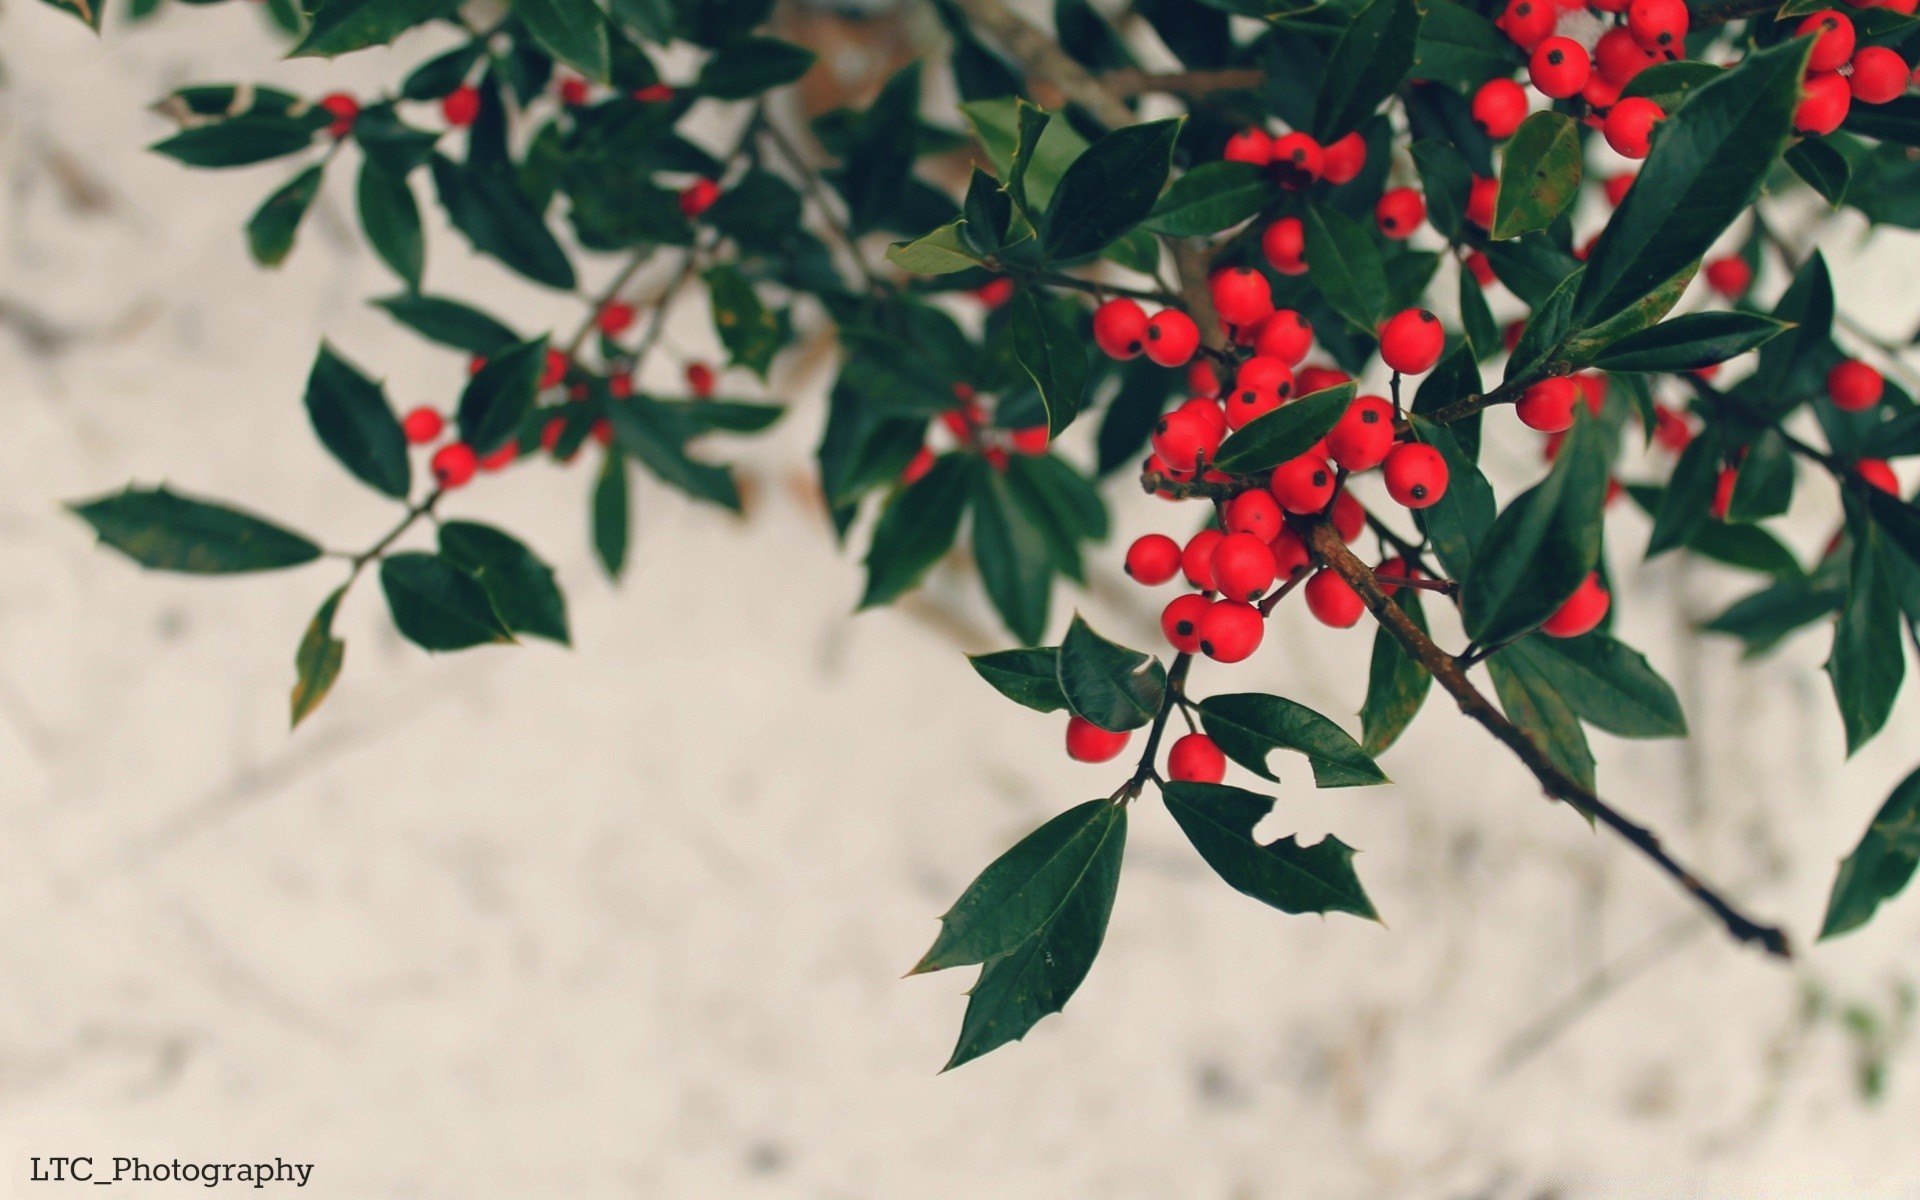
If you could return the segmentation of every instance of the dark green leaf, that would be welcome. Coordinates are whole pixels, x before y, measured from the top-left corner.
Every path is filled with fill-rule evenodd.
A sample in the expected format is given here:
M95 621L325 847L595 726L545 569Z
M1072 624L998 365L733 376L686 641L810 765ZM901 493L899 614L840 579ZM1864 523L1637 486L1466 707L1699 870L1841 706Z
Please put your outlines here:
M1224 881L1242 893L1289 914L1343 912L1378 921L1378 915L1351 866L1354 850L1331 835L1311 846L1302 846L1293 834L1263 845L1254 838L1255 827L1272 810L1272 799L1234 787L1205 783L1171 782L1162 790L1167 809L1199 853Z
M972 545L985 589L1010 632L1024 645L1036 644L1045 633L1053 572L1052 556L1046 534L1010 494L1007 482L998 471L976 471L973 504Z
M1176 237L1205 236L1231 228L1259 214L1275 192L1263 169L1250 164L1223 161L1203 164L1181 175L1156 203L1144 227L1152 232Z
M280 265L291 251L299 227L318 194L324 178L323 168L316 165L306 169L268 197L249 220L246 231L250 253L258 264L270 267Z
M1181 119L1169 119L1120 128L1094 143L1066 169L1052 196L1043 223L1042 243L1049 259L1072 260L1096 253L1143 221L1152 212L1170 170L1172 150L1181 126Z
M1750 312L1708 311L1676 317L1619 340L1600 353L1592 365L1604 370L1627 372L1680 372L1716 364L1762 345L1787 330L1790 326L1773 318Z
M1052 712L1070 707L1058 679L1058 649L1053 647L1019 649L969 656L969 662L977 673L1003 695L1017 703L1040 712Z
M647 397L637 396L609 403L607 413L616 442L625 453L638 460L657 478L694 498L735 511L741 508L740 492L729 468L693 459L685 449L689 432L671 409Z
M409 73L401 84L400 95L406 99L420 101L441 99L464 84L486 49L485 41L475 38L424 62Z
M1819 938L1823 939L1848 932L1867 923L1884 901L1899 893L1911 879L1920 860L1920 770L1903 779L1879 810L1857 846L1842 863L1833 885Z
M385 263L413 289L419 288L424 265L425 243L418 206L407 179L390 173L370 158L363 162L358 181L357 195L359 216L369 242Z
M1525 119L1508 143L1503 156L1492 236L1505 241L1524 233L1546 229L1577 198L1582 177L1580 139L1574 119L1553 111L1538 111Z
M1372 336L1387 307L1388 285L1380 253L1372 235L1356 221L1327 206L1312 203L1303 214L1308 281L1317 288L1330 306L1361 332ZM1373 0L1376 5L1390 0Z
M1901 608L1884 555L1888 552L1880 528L1855 513L1848 522L1854 541L1846 598L1835 631L1831 654L1826 664L1846 732L1848 755L1854 753L1884 727L1904 677L1904 655L1901 639Z
M1667 488L1657 511L1646 554L1649 559L1686 544L1711 520L1711 506L1721 465L1723 447L1715 431L1710 426L1691 441L1676 462Z
M161 487L149 490L132 488L88 502L69 504L70 509L95 529L101 541L147 568L197 574L221 574L280 569L300 565L318 559L322 549L305 537L256 516L221 504L188 498Z
M777 315L762 304L752 284L734 266L719 265L708 269L703 276L707 283L715 328L734 365L745 366L764 378L774 356L786 340L785 328Z
M848 205L850 233L856 236L881 227L901 196L913 166L918 125L920 70L916 62L894 74L863 117L836 183Z
M976 457L955 453L942 456L923 478L897 492L880 515L865 562L869 576L860 608L886 604L918 585L926 570L952 547L971 489L971 474L982 465Z
M89 26L94 32L98 33L104 11L106 0L45 0L53 7L73 15Z
M204 168L228 168L246 166L298 153L310 146L317 127L311 120L266 114L243 114L223 121L190 127L150 147L153 151L163 154L189 166Z
M1777 429L1767 428L1749 444L1746 455L1741 461L1725 520L1731 523L1749 523L1782 514L1790 508L1794 487L1794 462L1793 453Z
M291 56L335 56L371 46L389 43L403 32L452 9L452 0L321 0L311 8L311 23L305 36L291 52Z
M543 337L521 343L487 358L485 365L469 379L460 400L456 416L461 439L479 455L487 455L517 433L533 405L547 362L547 340Z
M537 43L555 58L574 67L590 78L604 82L609 79L609 46L604 15L593 0L511 0L512 10Z
M379 299L372 302L393 317L430 340L480 356L490 356L521 340L512 330L492 317L463 303L442 297L414 294L403 294Z
M296 728L326 697L341 671L344 662L345 642L332 635L332 622L347 588L343 585L330 593L310 622L297 648L295 657L296 679L290 694L290 725Z
M747 37L720 47L702 68L694 87L710 96L730 100L745 99L798 80L810 69L816 57L813 52L789 42L767 37Z
M380 578L394 623L405 638L430 651L450 651L486 644L513 642L513 637L478 580L442 557L431 554L410 552L390 555L381 561Z
M1676 694L1640 653L1598 630L1576 638L1564 639L1538 634L1524 638L1498 653L1499 659L1525 661L1531 673L1549 684L1578 716L1596 727L1622 737L1643 738L1685 737L1688 725Z
M591 513L592 540L596 555L610 579L619 580L626 564L630 540L629 484L625 456L617 450L610 450L605 456L593 490Z
M1389 782L1372 758L1336 723L1311 709L1281 697L1257 693L1214 695L1199 704L1203 727L1227 757L1264 778L1278 782L1266 763L1273 750L1292 750L1307 755L1318 787L1367 786Z
M1428 0L1419 29L1412 72L1419 79L1471 90L1494 76L1509 76L1524 65L1524 56L1492 22L1466 5L1449 0Z
M1539 672L1532 660L1523 654L1516 656L1511 652L1523 643L1516 643L1486 661L1501 707L1508 717L1534 740L1557 766L1577 782L1590 789L1594 786L1594 762L1579 719L1555 684Z
M305 405L317 437L342 465L363 482L396 499L405 499L410 491L411 471L404 434L381 385L369 378L323 343L311 370L305 392Z
M1074 713L1102 729L1119 732L1144 726L1159 713L1165 698L1167 674L1157 658L1110 642L1096 633L1076 614L1060 649L1056 673L1060 687Z
M1249 473L1271 468L1305 453L1336 424L1354 399L1356 384L1349 382L1315 392L1261 415L1228 437L1217 454L1216 467L1230 473Z
M1018 289L1009 309L1013 347L1018 364L1032 380L1046 409L1050 433L1055 436L1068 427L1079 412L1085 387L1088 355L1086 341L1065 321L1044 294L1033 288Z
M1430 690L1432 679L1426 668L1408 654L1400 642L1384 625L1376 630L1370 663L1368 690L1360 713L1363 731L1362 750L1375 758L1391 746L1412 722ZM1428 628L1418 591L1404 588L1394 599L1417 627L1424 631Z
M1430 223L1451 240L1458 240L1465 223L1465 210L1473 177L1470 167L1458 149L1450 144L1433 141L1419 141L1412 146L1410 152L1419 174Z
M1837 357L1831 343L1831 329L1835 314L1834 289L1823 255L1817 250L1806 260L1774 307L1775 318L1792 326L1760 349L1758 365L1743 389L1764 414L1778 418L1793 410L1806 395L1824 389L1825 375Z
M576 285L573 266L539 212L534 210L513 175L489 171L465 171L447 159L435 155L431 163L436 188L451 223L466 236L477 251L489 255L538 284L569 291Z
M1333 45L1314 110L1313 133L1324 145L1354 130L1397 90L1415 63L1422 12L1414 0L1367 0L1352 12L1352 19Z
M1862 458L1889 459L1920 455L1920 407L1900 414L1874 427L1862 437L1857 447L1858 452Z
M439 525L438 540L441 557L478 579L502 621L510 630L570 645L565 603L551 569L517 539L494 527L472 522L450 521Z
M1798 176L1837 209L1845 200L1853 171L1847 159L1824 139L1804 138L1786 152L1785 160Z

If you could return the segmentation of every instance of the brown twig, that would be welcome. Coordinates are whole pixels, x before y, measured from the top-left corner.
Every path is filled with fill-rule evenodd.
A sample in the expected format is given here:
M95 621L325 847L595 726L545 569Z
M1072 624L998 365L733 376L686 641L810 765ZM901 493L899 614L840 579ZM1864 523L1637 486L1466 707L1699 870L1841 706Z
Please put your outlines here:
M1008 8L1002 0L956 0L956 6L964 12L973 26L1001 45L1029 78L1045 80L1103 124L1113 129L1134 123L1136 116L1119 97L1066 53L1048 35Z
M1117 70L1101 75L1100 80L1108 90L1120 97L1134 97L1147 94L1166 94L1193 97L1224 91L1244 91L1259 89L1265 82L1265 72L1256 68L1229 68L1225 69L1161 73L1153 73L1132 69Z

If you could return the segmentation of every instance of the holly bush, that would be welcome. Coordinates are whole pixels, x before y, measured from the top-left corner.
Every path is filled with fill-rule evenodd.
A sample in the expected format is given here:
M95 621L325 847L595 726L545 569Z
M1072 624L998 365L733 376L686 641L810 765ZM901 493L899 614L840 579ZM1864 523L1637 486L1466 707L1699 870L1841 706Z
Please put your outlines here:
M1065 810L984 869L954 904L916 971L979 965L951 1066L1018 1039L1078 988L1100 950L1135 804L1150 783L1202 859L1232 887L1283 912L1378 917L1343 841L1258 840L1274 798L1224 781L1229 763L1272 786L1279 761L1327 788L1385 784L1379 762L1435 686L1530 770L1547 796L1619 835L1741 939L1785 957L1786 935L1745 913L1598 792L1586 728L1630 738L1685 737L1682 706L1647 659L1611 634L1615 572L1634 559L1688 553L1753 579L1753 590L1703 628L1762 652L1816 622L1831 628L1830 681L1851 753L1887 723L1920 622L1920 516L1888 462L1920 454L1920 424L1900 351L1842 315L1825 261L1782 233L1782 216L1852 206L1875 225L1920 226L1920 96L1909 95L1915 0L1841 10L1790 0L1138 0L1117 26L1084 0L1055 0L1050 24L993 0L928 0L941 48L889 77L866 104L800 120L784 97L817 55L768 31L774 0L271 0L295 56L333 57L388 43L428 49L380 95L301 95L244 80L183 87L159 105L178 128L152 148L195 170L284 164L243 235L263 267L285 260L328 173L352 173L360 227L398 289L373 301L409 336L467 356L439 399L398 413L374 366L397 347L320 345L303 396L315 436L356 483L392 500L391 531L350 553L230 504L142 486L72 505L103 542L150 569L224 575L314 565L333 574L295 652L294 725L334 690L345 660L333 617L376 577L398 632L430 652L570 636L560 583L535 552L508 531L452 516L463 491L530 459L591 460L590 539L610 577L627 564L634 491L662 486L734 510L742 496L713 441L761 432L785 413L753 383L799 334L832 328L839 349L815 466L837 537L864 550L864 608L895 602L962 541L1016 648L972 658L977 675L1017 705L1064 716L1068 753L1098 763L1145 743L1109 793ZM1295 592L1326 626L1374 625L1358 732L1277 693L1197 688L1196 665L1250 659L1271 612ZM1111 534L1100 483L1166 496L1168 529L1133 540L1125 566L1140 585L1179 584L1161 622L1168 646L1131 649L1053 611L1056 582L1086 583L1089 546ZM429 286L424 191L469 250L534 283L587 298L577 329L541 332ZM1856 929L1909 880L1920 857L1920 772L1898 787L1837 874L1820 936ZM696 363L676 395L636 387L673 302L703 299L743 399L715 395L722 374ZM1483 444L1523 439L1544 433L1545 464L1525 490L1499 497L1478 466ZM1844 518L1817 560L1803 563L1767 526L1801 499ZM1651 539L1607 553L1610 511L1649 514ZM1284 687L1284 662L1215 675ZM104 0L53 0L97 27Z

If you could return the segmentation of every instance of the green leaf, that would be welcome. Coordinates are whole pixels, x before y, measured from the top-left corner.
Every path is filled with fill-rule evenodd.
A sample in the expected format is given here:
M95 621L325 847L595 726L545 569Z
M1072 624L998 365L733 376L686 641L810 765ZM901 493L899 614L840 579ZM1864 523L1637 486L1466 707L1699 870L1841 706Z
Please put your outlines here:
M1464 579L1469 572L1480 545L1495 520L1495 499L1491 488L1473 460L1466 455L1449 427L1438 425L1414 415L1409 421L1417 440L1439 449L1449 468L1449 485L1441 499L1415 515L1419 524L1431 540L1442 565L1453 579Z
M973 549L986 591L1011 633L1024 645L1036 644L1045 633L1054 570L1047 536L1011 495L1006 479L997 471L974 471L973 522Z
M1652 148L1634 184L1593 247L1574 310L1577 325L1593 327L1627 309L1696 262L1735 218L1747 209L1789 141L1810 41L1797 39L1749 54L1741 65L1704 84L1657 129Z
M1687 544L1711 521L1711 506L1723 457L1723 447L1717 432L1710 426L1693 439L1682 452L1675 465L1655 518L1646 554L1648 559Z
M913 166L919 124L918 113L921 74L918 63L912 63L893 76L864 115L844 158L845 166L835 183L847 201L850 234L855 237L883 226L905 188Z
M1739 525L1708 521L1703 523L1686 544L1690 549L1714 561L1735 567L1783 577L1795 577L1802 574L1801 568L1790 550L1771 534L1756 525Z
M428 60L413 69L403 80L400 90L401 98L417 101L439 100L463 85L487 48L484 39L475 38Z
M1920 565L1920 510L1913 503L1868 486L1864 490L1869 514L1875 523L1914 564Z
M77 17L97 34L99 32L106 0L45 0L53 7Z
M1856 448L1862 458L1889 459L1920 455L1920 407L1907 411L1871 428L1861 439Z
M1371 786L1389 781L1370 756L1339 725L1311 709L1281 697L1256 693L1214 695L1199 704L1203 727L1227 757L1265 779L1279 781L1266 764L1269 754L1278 749L1292 750L1307 755L1318 787Z
M656 477L690 496L737 512L742 507L738 487L729 468L693 459L685 447L690 432L671 409L647 397L635 396L608 403L607 414L616 442L625 453L639 460Z
M1845 202L1853 171L1846 157L1825 140L1809 137L1801 140L1786 152L1785 160L1799 177L1828 201L1836 210Z
M1388 284L1379 249L1367 229L1341 212L1321 204L1309 204L1303 216L1306 261L1309 265L1308 281L1317 288L1330 307L1359 331L1372 337L1388 303ZM1388 0L1372 0L1377 5Z
M1096 141L1067 168L1051 198L1042 226L1042 245L1050 260L1071 260L1095 254L1146 219L1153 209L1171 168L1171 156L1183 119L1176 118L1123 127Z
M1146 725L1158 714L1165 701L1167 674L1158 659L1107 640L1096 634L1077 613L1060 647L1056 678L1072 712L1102 729L1118 733Z
M1793 453L1777 428L1769 428L1762 431L1748 447L1746 455L1741 461L1725 520L1731 523L1749 523L1785 513L1791 505L1795 482Z
M952 452L939 458L925 477L899 490L881 512L865 562L868 578L860 609L888 603L917 586L927 570L953 546L971 489L971 474L982 465L976 457Z
M626 564L630 539L629 486L625 457L616 449L610 449L604 458L593 491L591 507L591 533L595 553L609 578L618 581Z
M1419 27L1412 73L1418 79L1465 89L1477 88L1481 83L1498 76L1509 76L1525 65L1525 57L1492 22L1468 6L1449 0L1427 0L1425 16Z
M1247 163L1220 161L1202 164L1182 174L1158 200L1143 227L1151 232L1174 237L1206 236L1228 229L1258 215L1276 192L1263 169Z
M398 178L406 176L429 160L440 136L434 132L411 127L400 120L393 104L377 104L363 108L353 124L353 137L367 159Z
M371 302L400 322L432 341L459 349L478 356L491 356L521 341L514 331L490 316L461 302L441 297L408 293L377 299Z
M1501 707L1510 720L1524 730L1560 769L1590 791L1594 786L1594 764L1586 737L1566 696L1543 674L1526 654L1514 655L1513 651L1526 643L1511 645L1486 661Z
M1109 827L1095 854L1055 908L1032 935L1009 952L986 962L973 988L957 1045L944 1070L949 1070L1024 1036L1042 1017L1061 1010L1086 977L1102 943L1117 890L1127 828L1126 807L1094 801L1114 814L1099 818Z
M439 525L438 542L441 557L479 580L500 619L512 631L570 645L565 603L551 569L517 539L494 527L472 522L449 521Z
M1817 249L1803 264L1775 306L1773 317L1792 326L1761 348L1756 369L1742 389L1765 416L1780 418L1793 410L1809 394L1824 391L1825 376L1835 359L1831 331L1836 309L1832 280L1822 254Z
M1681 372L1719 363L1764 344L1789 329L1788 323L1755 313L1730 311L1708 311L1678 316L1615 342L1596 356L1593 365L1603 370L1627 372Z
M343 584L330 593L310 622L297 648L295 660L296 680L290 695L291 727L295 728L320 705L337 679L344 663L345 643L332 635L332 624L339 605L347 589Z
M1051 436L1066 430L1080 410L1088 371L1087 345L1073 326L1063 319L1044 293L1032 288L1020 288L1008 309L1015 358L1036 387L1046 411Z
M311 23L305 36L290 53L292 57L313 56L332 57L371 46L390 43L402 33L453 8L452 0L322 0L311 8Z
M393 621L403 636L428 651L450 651L486 644L514 642L512 634L496 611L480 581L439 555L410 552L390 555L381 561L380 578Z
M748 36L718 48L702 68L695 85L699 91L719 99L742 100L799 80L813 65L816 55L808 49L776 38Z
M248 113L210 124L189 127L150 147L153 151L172 158L188 166L210 169L241 167L291 155L309 148L319 127L312 120L260 113Z
M884 255L888 261L914 274L936 276L979 268L985 261L976 254L966 240L963 228L965 222L956 220L940 227L913 241L892 244Z
M1608 436L1599 422L1582 415L1570 431L1547 478L1512 501L1498 517L1480 545L1461 591L1463 622L1469 635L1483 646L1507 642L1546 620L1579 586L1593 570L1599 558L1603 508L1609 474Z
M386 495L404 500L410 491L411 471L405 436L380 383L373 381L323 343L311 370L305 392L306 409L318 439L350 473Z
M1415 142L1409 150L1418 172L1427 207L1429 223L1451 240L1459 240L1465 225L1465 208L1473 177L1471 168L1458 149L1450 143L1429 140Z
M1598 728L1625 738L1685 737L1688 727L1679 700L1670 685L1652 668L1643 655L1599 630L1576 638L1562 639L1539 634L1528 636L1499 652L1498 659L1525 662L1531 674L1545 681L1579 717Z
M67 506L95 529L101 541L149 569L198 574L222 574L281 569L313 561L321 556L321 548L305 537L248 513L216 503L186 497L161 487L149 490L129 487L119 493Z
M1884 555L1887 551L1881 530L1855 511L1848 522L1854 541L1846 600L1835 628L1831 653L1826 664L1843 721L1849 757L1881 730L1889 716L1904 677L1904 655L1901 639L1901 608Z
M1571 117L1545 109L1526 117L1508 143L1503 156L1492 235L1495 239L1506 240L1528 232L1546 229L1577 198L1582 177L1581 150L1578 129Z
M1338 422L1354 398L1357 385L1351 382L1314 392L1262 415L1229 436L1217 453L1215 466L1228 473L1244 474L1272 468L1305 453Z
M1920 862L1920 770L1903 779L1878 811L1858 845L1842 862L1833 885L1819 938L1823 940L1865 925L1884 901L1898 894L1909 882Z
M1376 628L1370 663L1368 688L1360 714L1363 728L1362 750L1375 758L1391 746L1412 722L1430 690L1432 679L1427 669L1405 651L1398 638L1383 626ZM1428 628L1418 591L1404 588L1394 599L1410 619L1423 633Z
M1344 912L1375 921L1379 917L1351 865L1354 850L1331 835L1311 846L1302 846L1294 835L1263 844L1254 837L1255 826L1272 811L1273 799L1246 790L1218 784L1171 782L1162 789L1166 807L1204 860L1234 889L1289 914Z
M1422 14L1415 0L1368 0L1352 12L1352 18L1332 47L1315 107L1313 134L1324 145L1354 130L1397 90L1414 64Z
M609 46L604 15L593 0L511 0L512 10L535 40L555 58L574 67L590 78L604 82L609 79Z
M1058 679L1058 647L1028 648L969 656L969 663L977 673L1003 695L1017 703L1040 712L1058 711L1070 707Z
M774 356L785 341L785 328L775 313L762 304L752 284L733 266L722 265L709 268L703 276L708 286L715 328L734 365L745 366L764 378Z
M1065 121L1051 121L1041 112L1015 96L967 102L960 106L996 173L1002 179L1012 180L1014 167L1018 164L1025 203L1032 211L1045 211L1066 169L1086 150L1088 143ZM1024 123L1037 113L1040 131L1028 154L1016 161L1020 147L1019 136Z
M512 174L488 170L464 170L446 158L436 155L431 164L436 190L453 226L466 236L476 250L490 256L533 281L555 289L572 290L576 281L573 266L540 212L536 211Z
M483 367L470 378L459 401L456 417L461 440L484 457L516 434L534 404L540 381L546 369L547 341L543 336L490 356Z
M262 266L272 267L280 265L291 251L298 229L318 194L324 178L323 167L316 165L304 170L269 196L249 220L246 233L251 256Z
M424 267L425 243L418 206L407 179L390 173L370 158L364 161L358 180L357 196L359 216L369 242L383 261L413 290L419 287Z
M1652 100L1671 116L1703 84L1723 75L1726 69L1696 58L1676 61L1656 63L1638 72L1621 90L1622 98L1634 97Z

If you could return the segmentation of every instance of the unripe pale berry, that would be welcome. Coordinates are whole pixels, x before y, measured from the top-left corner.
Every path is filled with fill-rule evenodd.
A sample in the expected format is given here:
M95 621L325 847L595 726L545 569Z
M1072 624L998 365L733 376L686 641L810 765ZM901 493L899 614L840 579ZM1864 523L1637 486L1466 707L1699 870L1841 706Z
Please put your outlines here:
M1877 105L1887 103L1903 95L1909 86L1911 72L1906 61L1898 52L1883 46L1867 46L1856 51L1851 62L1851 72L1848 81L1854 99L1866 104Z
M1332 499L1335 489L1334 470L1324 458L1308 453L1281 464L1271 473L1270 490L1281 508L1289 512L1302 515L1321 512Z
M473 449L464 442L453 442L436 451L430 460L430 470L440 489L449 490L463 486L472 479L478 467L478 459Z
M1118 756L1124 749L1130 737L1130 731L1113 732L1105 730L1076 715L1070 717L1066 733L1066 746L1069 756L1076 761L1091 763L1107 762Z
M1663 120L1666 114L1659 105L1644 97L1631 97L1620 100L1609 112L1602 127L1603 137L1614 151L1630 159L1644 159L1649 152L1651 135L1654 125Z
M1388 320L1380 331L1380 353L1383 361L1393 370L1402 374L1421 374L1431 369L1438 360L1444 347L1445 335L1439 320L1429 310L1413 308L1401 312Z
M409 411L402 419L402 430L407 441L414 445L422 445L436 440L444 430L445 420L439 412L429 407L422 406Z
M1324 624L1336 628L1350 628L1359 621L1365 609L1364 601L1343 578L1330 569L1321 569L1308 580L1304 588L1306 604L1313 615Z
M1883 460L1863 459L1855 463L1854 470L1869 485L1894 496L1899 496L1899 485L1897 477L1891 466Z
M1254 345L1256 355L1276 359L1282 362L1290 369L1303 361L1312 344L1312 326L1298 311L1290 309L1280 309L1259 325Z
M1568 99L1582 92L1591 74L1591 63L1586 51L1578 42L1566 37L1553 37L1545 40L1536 47L1529 60L1529 77L1534 86L1545 95L1554 99Z
M1404 443L1395 447L1383 464L1383 474L1389 494L1398 504L1411 509L1425 508L1436 502L1444 495L1448 485L1448 469L1444 458L1436 448L1422 443Z
M1190 733L1179 738L1170 749L1168 757L1168 776L1171 780L1181 782L1218 783L1224 778L1226 763L1225 755L1206 734Z
M1145 353L1150 360L1163 367L1182 367L1189 363L1198 347L1200 338L1199 331L1191 317L1179 310L1167 309L1156 313L1147 324L1145 336Z
M1163 534L1146 534L1135 540L1127 551L1124 568L1129 576L1143 585L1156 586L1169 582L1180 570L1181 548L1173 539Z
M1303 274L1306 270L1304 243L1304 225L1298 217L1282 217L1271 223L1263 232L1261 242L1263 255L1271 267L1278 273L1291 276Z
M1153 449L1169 466L1186 471L1196 470L1201 460L1211 460L1220 443L1219 435L1210 428L1205 420L1197 415L1176 410L1162 417L1151 437Z
M1258 271L1242 266L1215 272L1209 282L1210 295L1216 311L1224 321L1234 325L1249 325L1264 319L1274 311L1270 285Z
M1809 72L1835 72L1854 56L1856 38L1853 23L1847 16L1837 10L1829 9L1808 15L1795 29L1796 36L1811 36L1815 41L1807 63Z
M1122 297L1108 300L1095 310L1092 321L1092 334L1097 347L1109 357L1120 360L1132 359L1142 353L1146 347L1147 314L1134 299Z
M1603 620L1610 606L1610 595L1601 584L1597 573L1591 573L1574 592L1540 627L1542 632L1557 638L1577 637L1591 631Z
M1801 133L1820 136L1833 132L1844 122L1851 105L1852 93L1847 81L1836 73L1811 73L1803 83L1804 94L1793 116L1794 128Z
M1404 240L1411 237L1425 219L1426 211L1423 197L1416 188L1402 187L1387 190L1380 198L1375 209L1376 222L1383 235L1394 240Z
M1264 618L1251 604L1223 598L1209 605L1200 621L1200 651L1211 658L1224 664L1244 661L1258 649L1264 635Z
M1713 291L1730 300L1743 296L1751 285L1753 276L1752 267L1744 258L1730 255L1712 260L1705 264L1704 272L1708 285Z
M1516 131L1528 112L1528 104L1525 92L1520 85L1511 79L1502 77L1487 81L1476 91L1471 104L1471 115L1489 137L1498 140L1508 138Z
M1523 424L1538 431L1552 433L1566 430L1573 425L1575 408L1581 399L1581 388L1572 377L1558 376L1542 380L1526 389L1516 406L1516 412Z
M1334 185L1345 184L1356 178L1364 167L1367 155L1367 146L1364 138L1357 132L1353 132L1327 145L1324 150L1322 176L1325 182Z
M1264 131L1257 128L1248 128L1229 137L1222 155L1223 160L1265 167L1269 163L1272 138Z
M1269 159L1273 176L1284 187L1297 190L1318 181L1324 169L1324 151L1319 142L1306 133L1292 132L1272 141Z
M1627 10L1627 29L1634 40L1647 50L1676 57L1684 50L1684 39L1690 25L1690 16L1685 0L1633 0Z
M1223 525L1229 533L1248 533L1270 542L1284 527L1284 518L1278 503L1269 492L1254 489L1240 493L1226 504L1223 516Z
M1182 552L1181 567L1186 578L1193 587L1203 591L1216 590L1211 568L1213 552L1226 535L1221 530L1209 528L1199 531L1191 537Z
M1875 368L1857 359L1847 359L1834 366L1827 375L1826 384L1828 395L1836 407L1844 411L1860 411L1872 408L1880 402L1884 392L1884 378Z
M1176 652L1192 654L1200 651L1200 626L1206 612L1212 603L1208 598L1196 593L1188 593L1177 597L1166 606L1161 615L1161 627L1163 634Z
M462 85L440 100L443 117L449 125L458 128L472 125L479 113L481 98L477 89L471 85Z
M1236 532L1225 535L1215 546L1210 563L1211 575L1216 589L1226 598L1251 601L1265 594L1274 582L1277 570L1274 557L1267 541L1253 533Z
M1394 413L1391 405L1384 397L1362 395L1354 400L1326 437L1328 453L1335 463L1349 472L1368 470L1382 463L1394 444Z

